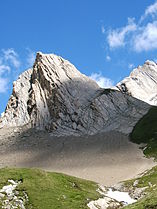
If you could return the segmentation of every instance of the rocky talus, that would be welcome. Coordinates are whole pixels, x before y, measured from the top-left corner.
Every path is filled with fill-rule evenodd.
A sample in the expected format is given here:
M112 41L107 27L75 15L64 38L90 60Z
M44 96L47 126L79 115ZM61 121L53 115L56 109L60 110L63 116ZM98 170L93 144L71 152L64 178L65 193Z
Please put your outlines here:
M61 135L76 135L95 134L98 132L102 132L115 130L129 134L136 123L148 110L150 106L144 102L143 102L131 96L137 97L132 92L132 95L128 89L126 81L118 85L118 88L122 91L110 89L103 89L98 86L95 81L82 74L68 61L58 56L51 54L44 54L38 51L34 64L32 68L21 74L17 81L13 82L13 90L5 111L0 119L0 127L15 126L21 126L26 125L29 127L33 127L37 129L44 129L50 132L54 135L60 136ZM138 80L139 78L137 70L134 71L132 77L127 79ZM149 72L144 71L141 75L141 81L147 72L149 78L155 83L152 77L149 76ZM145 68L149 68L154 69L154 64L145 64ZM125 83L125 91L123 88L123 83ZM142 88L137 88L137 92L141 90Z

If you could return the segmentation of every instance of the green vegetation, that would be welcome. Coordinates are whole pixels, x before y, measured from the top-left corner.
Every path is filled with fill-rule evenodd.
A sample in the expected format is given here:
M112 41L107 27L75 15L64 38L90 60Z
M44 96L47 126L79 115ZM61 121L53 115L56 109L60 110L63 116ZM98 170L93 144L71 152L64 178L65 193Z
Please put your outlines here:
M131 134L130 135L131 141L139 144L142 143L146 143L147 145L146 149L144 149L144 154L148 157L155 157L153 158L157 159L157 107L152 107L144 117L140 120L139 121L134 128Z
M27 192L29 198L29 202L26 208L39 209L84 209L88 208L87 203L91 200L97 199L100 195L95 191L98 187L96 183L69 176L63 174L48 172L36 169L13 169L5 168L0 170L0 188L7 184L8 179L21 180L22 182L17 188L19 192L23 191Z
M107 95L111 93L114 93L116 90L108 88L105 89L104 88L102 94L106 93L105 94Z
M66 175L57 173L48 172L36 169L14 169L4 168L0 170L0 188L8 184L8 179L19 180L23 182L17 186L17 190L21 193L25 190L29 198L28 206L27 204L26 209L87 209L87 203L91 200L99 199L100 195L96 191L98 187L96 183L89 181L84 180ZM142 143L146 144L146 148L144 150L144 154L148 157L154 157L157 161L157 107L152 107L149 111L136 125L130 135L130 138L132 142L140 144ZM146 196L135 203L131 205L125 207L125 209L157 209L157 167L155 167L148 172L143 176L137 179L139 184L135 187L147 187L146 192ZM125 186L129 188L133 188L133 184L136 179L125 181ZM106 93L110 93L110 90L106 89ZM0 209L1 207L1 201L0 203Z
M143 198L137 202L131 205L125 207L125 209L157 209L157 167L155 167L152 169L143 176L139 178L136 178L140 181L139 182L137 186L138 187L149 187L146 190L147 195ZM128 181L124 184L130 188L132 187L133 183L136 180L130 180L132 181Z
M143 147L144 149L143 150L144 154L148 157L154 157L156 161L157 159L157 107L152 107L144 117L139 120L139 121L134 128L130 136L131 141L138 144L144 143ZM157 167L154 167L153 169L148 172L143 176L139 178L138 177L139 182L137 186L138 187L148 187L146 190L147 195L136 203L129 206L125 207L125 209L157 209ZM132 187L133 183L136 180L131 180L126 182L126 185L130 188ZM154 185L152 186L149 185Z

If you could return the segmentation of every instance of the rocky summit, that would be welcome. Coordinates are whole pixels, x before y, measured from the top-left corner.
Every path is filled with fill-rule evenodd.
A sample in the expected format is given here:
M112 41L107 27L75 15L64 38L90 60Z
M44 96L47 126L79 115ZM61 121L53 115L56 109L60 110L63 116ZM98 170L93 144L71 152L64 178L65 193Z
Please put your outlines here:
M13 83L13 90L9 100L5 111L0 119L0 127L26 126L29 128L34 128L42 130L46 130L54 135L60 136L69 135L91 135L100 132L113 131L119 131L127 134L131 132L133 127L142 116L149 110L150 105L142 101L150 103L155 103L156 89L157 87L155 79L157 66L152 62L146 62L143 67L140 67L134 70L130 76L117 85L118 89L104 89L99 87L96 82L78 71L70 62L60 57L53 54L44 54L38 51L34 64L32 68L27 70L19 76L18 80ZM148 92L153 88L152 95Z
M145 62L143 66L139 66L132 71L129 77L126 78L119 83L117 85L118 89L124 93L126 93L138 99L146 102L152 105L157 105L157 64L154 62L149 60Z

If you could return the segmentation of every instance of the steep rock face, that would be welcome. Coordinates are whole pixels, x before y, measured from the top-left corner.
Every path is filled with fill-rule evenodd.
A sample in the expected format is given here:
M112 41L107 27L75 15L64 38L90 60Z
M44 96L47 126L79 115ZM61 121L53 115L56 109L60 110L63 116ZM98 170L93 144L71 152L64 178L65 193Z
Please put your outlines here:
M69 62L58 56L51 54L47 54L37 53L36 59L32 69L30 69L22 74L16 82L14 82L13 91L3 116L0 120L0 127L7 126L22 126L27 124L30 127L35 127L39 129L45 129L51 132L55 135L75 135L94 134L101 131L117 130L126 133L130 133L133 127L136 123L149 109L149 105L138 100L126 94L126 95L119 91L108 89L103 89L98 86L95 81L82 74Z
M28 123L30 119L28 112L26 111L27 109L27 103L29 96L28 92L30 91L31 85L31 81L32 69L30 69L26 71L19 76L18 80L13 83L13 90L6 108L5 113L1 114L3 115L1 119L0 117L0 127L5 126L3 125L10 126L20 126L24 125Z
M129 77L126 78L119 83L117 85L118 89L124 93L126 93L138 99L146 102L149 104L153 105L157 105L157 65L155 62L151 61L146 61L143 66L140 66L132 71Z

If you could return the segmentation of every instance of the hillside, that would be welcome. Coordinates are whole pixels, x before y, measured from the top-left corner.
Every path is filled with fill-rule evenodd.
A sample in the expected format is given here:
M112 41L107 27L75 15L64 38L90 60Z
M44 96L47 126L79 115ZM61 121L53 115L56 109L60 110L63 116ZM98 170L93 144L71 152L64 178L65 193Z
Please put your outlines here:
M45 54L38 52L33 66L29 69L21 74L17 80L13 85L13 90L5 110L0 119L0 184L2 188L10 179L17 180L19 184L15 182L18 191L24 200L26 208L52 209L61 208L88 208L86 205L100 197L100 202L105 200L106 196L101 197L97 190L99 188L98 184L108 186L107 192L114 185L121 181L126 181L123 185L119 192L127 191L131 196L135 188L148 186L144 192L145 195L134 204L126 207L131 208L147 209L156 207L156 168L154 168L148 173L144 172L157 165L151 157L157 158L157 145L156 141L157 125L156 119L157 113L157 107L151 105L156 104L157 72L157 68L156 63L148 61L142 66L135 69L128 77L111 89L104 89L99 87L96 82L81 73L68 61L54 54ZM106 209L115 204L118 209L126 204L109 199L107 204L109 207L100 205L94 209ZM145 174L136 179L140 173ZM139 184L133 186L137 179ZM43 171L38 169L43 169L50 172ZM26 199L28 194L29 202ZM3 197L0 197L2 201L3 204ZM38 168L33 170L29 168ZM147 157L143 156L143 152ZM7 165L8 169L4 169ZM66 175L76 176L71 177ZM82 178L87 180L77 179Z
M0 169L0 189L5 185L9 185L8 179L13 180L16 182L20 182L16 189L22 198L24 196L23 191L28 197L24 208L30 209L28 208L35 209L63 209L67 208L72 209L87 209L87 203L93 199L97 199L100 195L95 191L98 187L96 183L68 176L63 174L53 173L43 171L35 169L10 169L6 168L4 169ZM10 208L16 208L14 200L10 199L10 204L15 205ZM3 200L0 196L0 207L3 208L2 204ZM10 207L8 203L8 207L4 204L6 208ZM22 207L17 207L20 208Z
M157 107L155 106L151 108L145 116L143 116L135 126L130 136L132 142L140 144L140 143L144 143L143 148L144 154L148 157L155 157L153 158L157 159Z

